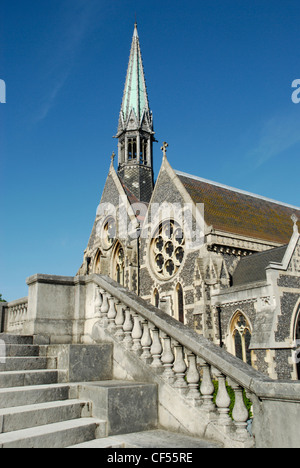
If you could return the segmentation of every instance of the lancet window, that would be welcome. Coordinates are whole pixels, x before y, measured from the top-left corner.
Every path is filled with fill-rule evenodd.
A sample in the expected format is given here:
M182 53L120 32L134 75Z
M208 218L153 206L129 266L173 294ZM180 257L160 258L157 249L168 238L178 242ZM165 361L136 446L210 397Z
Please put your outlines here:
M240 312L238 312L233 319L231 328L234 353L238 358L251 365L251 353L250 349L251 333L251 329L249 324L245 316Z
M99 274L101 273L101 268L100 264L101 258L101 253L99 249L95 257L94 266L94 273Z
M137 159L137 142L136 138L128 138L128 161L133 161Z
M148 149L147 139L143 138L141 138L140 149L140 164L145 165L147 165L147 147Z
M123 248L120 243L118 245L115 252L114 261L114 273L115 279L120 285L124 286L125 282L125 257Z
M159 306L160 300L159 293L157 289L155 289L153 295L153 305L158 308Z

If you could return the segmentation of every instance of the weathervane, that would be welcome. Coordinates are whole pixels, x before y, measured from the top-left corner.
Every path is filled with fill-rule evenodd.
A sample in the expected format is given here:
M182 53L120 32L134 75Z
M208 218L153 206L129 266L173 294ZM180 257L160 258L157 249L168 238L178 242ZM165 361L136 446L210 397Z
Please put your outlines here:
M163 156L166 157L167 149L169 145L167 144L169 143L164 142L162 147L161 148L162 152L163 150Z

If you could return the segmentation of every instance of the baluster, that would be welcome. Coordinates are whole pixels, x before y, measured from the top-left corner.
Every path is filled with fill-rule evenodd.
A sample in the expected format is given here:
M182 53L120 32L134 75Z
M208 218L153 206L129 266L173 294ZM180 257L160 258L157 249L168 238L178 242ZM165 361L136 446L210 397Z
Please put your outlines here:
M184 350L182 345L177 342L175 342L175 360L173 368L173 370L175 374L175 382L174 387L182 390L183 392L187 387L187 383L185 379L185 373L187 369L187 367L184 358Z
M110 332L114 332L116 328L115 321L116 316L117 314L114 297L110 295L108 300L109 302L109 308L107 316L108 322L108 328Z
M243 388L237 384L233 382L231 385L235 393L235 404L233 410L232 415L236 428L236 434L239 438L244 439L248 436L247 427L247 422L249 414L244 402L243 393Z
M200 387L200 391L203 399L203 404L202 408L208 412L214 411L215 407L213 401L213 396L215 388L213 384L211 376L210 367L205 361L201 359L200 363L202 370L202 379Z
M125 320L123 326L123 330L125 335L124 342L125 345L127 349L130 349L132 346L132 338L131 333L133 328L133 324L132 322L130 308L128 307L126 307L125 312Z
M101 325L105 328L106 327L108 323L107 319L107 315L109 308L108 296L106 292L103 290L102 296L103 294L103 300L101 308L101 316L100 321Z
M164 347L163 345L164 350L161 357L161 361L163 364L164 369L163 376L169 383L174 383L175 378L174 373L172 369L175 358L172 349L171 343L171 339L167 334L163 334L162 338L164 343Z
M148 321L146 320L145 319L142 323L143 329L143 335L141 340L141 344L143 351L141 357L145 362L150 363L150 362L152 358L150 351L151 345L152 345L152 341L150 333Z
M152 337L153 335L152 341L152 345L150 351L153 358L153 360L150 366L157 369L162 368L162 364L160 358L163 350L162 347L161 341L159 335L159 329L155 327L152 330Z
M124 312L124 308L121 302L119 300L117 303L117 314L115 320L116 329L117 329L116 333L116 337L118 340L119 341L123 341L124 337L124 334L123 327L125 319Z
M95 295L95 314L101 316L101 308L103 301L103 297L100 288L96 288Z
M190 352L187 354L188 364L188 371L186 375L186 377L189 389L188 398L189 399L193 400L195 404L196 405L200 404L201 400L200 393L200 375L197 366L197 358L195 354Z
M229 413L231 400L228 393L226 386L226 376L221 373L220 371L216 370L216 375L218 378L218 391L216 399L216 404L218 408L219 416L219 424L223 426L227 426L231 425L231 419L228 413Z
M132 349L135 353L140 354L141 354L142 351L141 340L143 333L138 313L135 312L133 315L134 324L133 328L132 333L133 344Z

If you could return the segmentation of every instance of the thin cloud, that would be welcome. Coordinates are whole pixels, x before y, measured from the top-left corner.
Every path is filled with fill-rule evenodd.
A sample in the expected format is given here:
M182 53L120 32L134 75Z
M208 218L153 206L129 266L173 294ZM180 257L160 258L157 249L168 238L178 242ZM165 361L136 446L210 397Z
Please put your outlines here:
M280 154L284 153L295 145L300 142L300 118L294 115L289 117L277 116L272 118L263 124L260 137L257 146L248 153L248 159L252 161L255 169L259 168L267 162Z
M46 69L43 77L47 86L43 96L40 100L40 105L37 111L34 119L34 123L39 123L45 119L55 104L58 96L68 79L72 71L76 57L87 34L91 29L95 21L96 14L99 7L99 3L93 1L73 0L71 9L68 1L64 2L60 11L60 15L62 34L56 34L57 39L53 45L52 59L46 65Z
M35 123L37 123L43 121L47 116L54 105L55 103L56 98L58 94L63 87L68 78L69 74L70 73L66 73L60 80L58 80L53 89L49 91L49 94L45 97L40 109L39 110L35 118Z

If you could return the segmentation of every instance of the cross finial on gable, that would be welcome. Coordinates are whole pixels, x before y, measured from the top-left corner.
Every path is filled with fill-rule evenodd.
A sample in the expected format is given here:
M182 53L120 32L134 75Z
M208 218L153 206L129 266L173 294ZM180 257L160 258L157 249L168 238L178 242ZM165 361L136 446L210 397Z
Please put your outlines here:
M167 149L169 145L167 144L169 143L164 142L162 147L161 148L162 152L163 150L163 156L166 157Z

